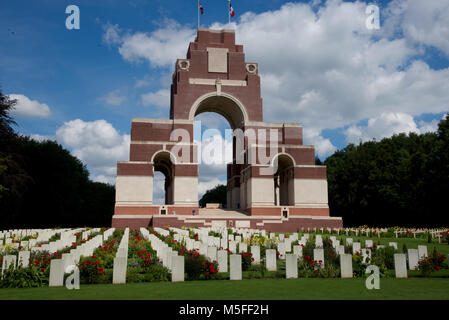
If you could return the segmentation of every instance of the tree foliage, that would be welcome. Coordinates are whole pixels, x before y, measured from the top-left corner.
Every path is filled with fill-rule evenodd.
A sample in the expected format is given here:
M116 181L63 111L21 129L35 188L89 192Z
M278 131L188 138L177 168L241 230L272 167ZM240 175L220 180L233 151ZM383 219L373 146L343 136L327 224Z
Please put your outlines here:
M110 225L114 207L115 195L115 187L90 181L88 171L81 161L70 154L70 152L54 141L39 142L16 134L11 126L15 122L9 115L14 103L0 93L1 110L0 115L1 136L0 153L0 225L4 228L47 228L52 227L99 226Z
M205 207L207 203L218 203L222 204L223 207L226 207L227 197L227 187L224 185L218 185L212 189L208 190L202 197L199 202L200 207Z
M360 225L364 224L382 226L392 225L411 226L435 226L448 225L449 219L446 199L449 192L449 114L439 124L439 128L437 133L416 134L412 133L395 135L390 138L385 138L378 142L372 141L361 143L357 146L352 144L330 156L324 163L327 167L329 195L329 204L332 216L342 216L345 225Z

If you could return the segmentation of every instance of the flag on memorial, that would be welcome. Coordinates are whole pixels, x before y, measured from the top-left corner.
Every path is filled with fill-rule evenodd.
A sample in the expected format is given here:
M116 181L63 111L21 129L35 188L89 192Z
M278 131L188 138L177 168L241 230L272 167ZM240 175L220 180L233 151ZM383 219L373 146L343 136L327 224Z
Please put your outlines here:
M204 14L204 10L200 2L201 1L198 1L199 9L202 16Z
M235 12L233 8L232 9L231 1L229 1L229 4L230 16L233 17L235 16Z

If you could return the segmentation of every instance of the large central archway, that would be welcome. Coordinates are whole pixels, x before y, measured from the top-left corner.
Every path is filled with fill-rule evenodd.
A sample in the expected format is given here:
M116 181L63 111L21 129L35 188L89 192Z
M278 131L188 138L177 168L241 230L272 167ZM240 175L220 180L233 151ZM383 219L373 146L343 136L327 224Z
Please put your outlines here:
M216 92L212 92L203 95L197 99L191 107L189 114L189 120L193 120L198 115L205 112L214 112L223 116L229 123L232 129L242 128L247 121L248 123L248 116L245 106L237 98L230 94L222 93L219 96Z

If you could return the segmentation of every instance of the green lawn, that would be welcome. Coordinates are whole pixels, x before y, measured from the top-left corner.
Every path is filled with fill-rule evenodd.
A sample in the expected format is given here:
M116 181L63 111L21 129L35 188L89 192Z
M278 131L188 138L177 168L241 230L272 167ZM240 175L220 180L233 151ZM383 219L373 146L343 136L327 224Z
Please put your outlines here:
M246 300L250 299L259 300L271 299L290 300L319 299L364 299L449 299L449 279L419 279L415 278L403 279L386 278L380 280L380 290L366 290L364 279L309 279L279 279L228 281L197 281L178 283L161 282L149 283L135 283L123 285L81 285L80 290L69 290L64 287L54 288L12 289L0 289L0 299L61 299L65 300L80 299L126 299L137 300L141 299L160 300L222 300L227 299Z

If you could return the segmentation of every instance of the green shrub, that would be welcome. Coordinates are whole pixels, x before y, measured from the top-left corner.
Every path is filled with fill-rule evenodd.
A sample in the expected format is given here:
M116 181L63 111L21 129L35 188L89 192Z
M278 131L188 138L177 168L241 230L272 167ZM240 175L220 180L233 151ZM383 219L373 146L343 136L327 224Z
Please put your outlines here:
M41 287L48 282L48 278L43 275L37 267L33 266L26 268L19 267L15 269L11 265L9 269L4 269L0 283L0 288L22 288Z
M242 271L248 271L251 266L252 261L254 261L254 258L252 258L252 253L248 252L241 252L242 260Z
M104 277L105 273L104 269L100 263L99 259L94 255L91 257L81 257L78 266L80 273L80 282L86 284L92 284L102 282L102 278Z

